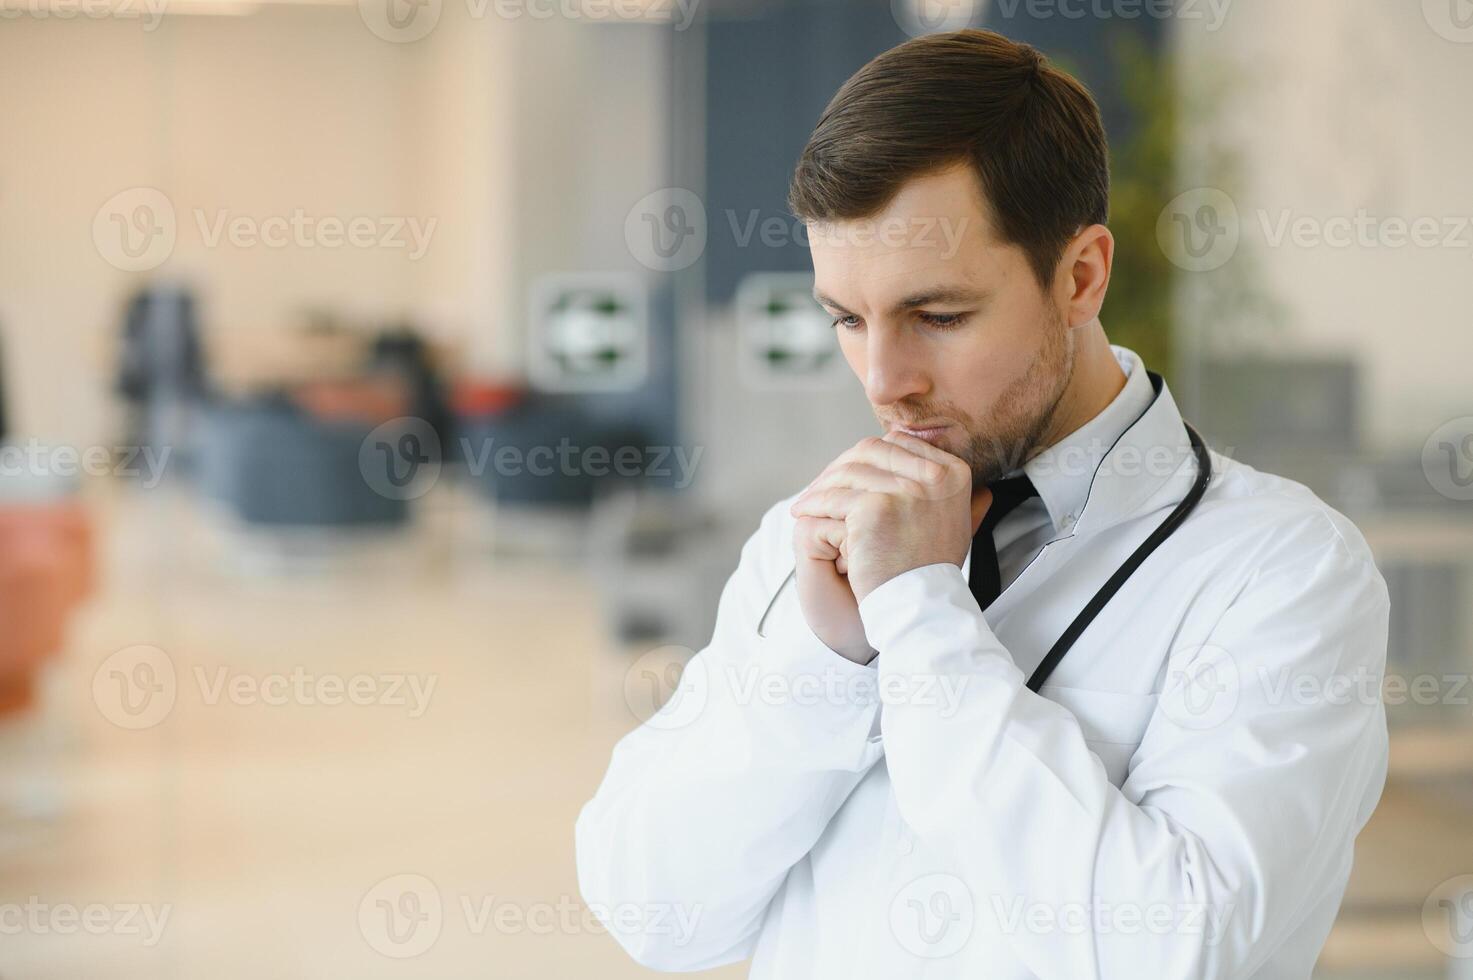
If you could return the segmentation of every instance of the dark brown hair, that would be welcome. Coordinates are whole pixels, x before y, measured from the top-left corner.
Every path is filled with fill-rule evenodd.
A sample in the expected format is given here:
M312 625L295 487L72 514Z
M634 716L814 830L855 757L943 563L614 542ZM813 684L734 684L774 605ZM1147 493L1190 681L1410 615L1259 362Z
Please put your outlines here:
M1049 64L1039 51L990 31L966 30L918 37L885 52L866 64L841 87L824 111L800 157L790 186L789 207L804 221L839 221L868 218L883 210L907 180L963 162L971 164L1000 237L1024 251L1038 281L1047 290L1066 244L1081 227L1107 221L1109 187L1108 150L1097 104L1082 83Z

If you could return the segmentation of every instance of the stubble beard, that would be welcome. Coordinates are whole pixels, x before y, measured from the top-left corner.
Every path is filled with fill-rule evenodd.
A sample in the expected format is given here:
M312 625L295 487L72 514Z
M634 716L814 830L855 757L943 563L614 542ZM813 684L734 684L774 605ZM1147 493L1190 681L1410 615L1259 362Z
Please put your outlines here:
M992 416L984 422L964 417L961 422L969 435L958 454L972 470L974 488L980 488L1023 466L1026 461L1047 447L1041 444L1053 421L1072 376L1073 360L1073 336L1066 328L1062 316L1056 312L1046 324L1044 340L1035 359L1026 372L1006 389L995 401Z

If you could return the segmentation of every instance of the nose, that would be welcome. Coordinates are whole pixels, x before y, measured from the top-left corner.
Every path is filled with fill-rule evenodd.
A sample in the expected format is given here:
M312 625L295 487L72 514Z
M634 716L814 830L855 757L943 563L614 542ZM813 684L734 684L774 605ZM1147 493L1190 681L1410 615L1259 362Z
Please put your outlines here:
M871 328L866 336L864 384L867 397L874 406L890 405L908 398L926 395L932 386L920 352L911 341L907 330L891 328Z

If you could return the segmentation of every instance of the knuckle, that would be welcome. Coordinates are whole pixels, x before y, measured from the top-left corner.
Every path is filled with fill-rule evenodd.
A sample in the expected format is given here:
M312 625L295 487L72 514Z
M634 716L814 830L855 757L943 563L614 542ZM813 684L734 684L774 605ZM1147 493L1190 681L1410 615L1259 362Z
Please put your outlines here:
M948 471L942 464L929 460L920 460L916 468L917 472L915 479L920 483L929 487L934 487L945 481L948 475Z
M896 513L898 505L898 498L888 494L874 494L867 497L868 511L874 518L881 519L891 517Z

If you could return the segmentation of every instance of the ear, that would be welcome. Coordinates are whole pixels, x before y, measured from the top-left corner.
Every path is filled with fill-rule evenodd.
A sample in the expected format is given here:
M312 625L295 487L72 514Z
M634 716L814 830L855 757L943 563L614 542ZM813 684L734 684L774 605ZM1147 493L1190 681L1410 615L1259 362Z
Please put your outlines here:
M1095 224L1082 229L1066 247L1060 262L1056 279L1056 296L1060 309L1065 312L1067 325L1072 328L1090 323L1098 317L1106 295L1113 261L1114 245L1113 237L1105 225Z

